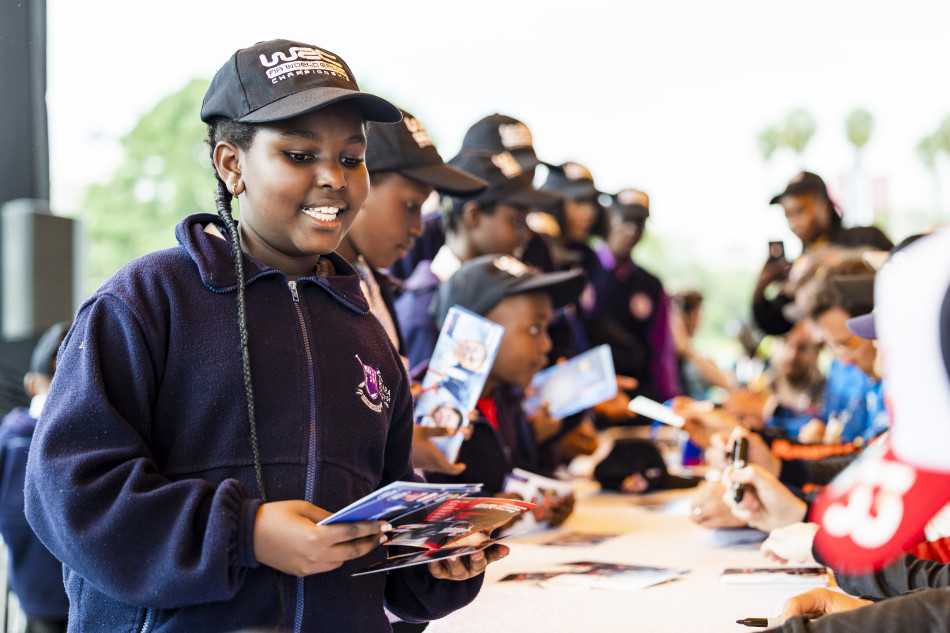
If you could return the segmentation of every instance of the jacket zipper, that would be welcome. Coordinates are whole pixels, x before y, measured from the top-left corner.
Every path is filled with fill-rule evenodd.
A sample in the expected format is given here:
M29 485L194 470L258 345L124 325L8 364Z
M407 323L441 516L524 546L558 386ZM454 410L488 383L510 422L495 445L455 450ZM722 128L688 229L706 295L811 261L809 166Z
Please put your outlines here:
M316 458L316 393L313 352L310 345L309 332L300 302L296 281L289 279L288 284L304 343L304 349L307 361L311 394L311 401L309 423L308 461L305 494L305 500L313 504L314 499L315 472ZM297 599L294 628L295 633L301 633L303 625L303 618L305 602L304 597L304 588L305 578L297 578Z
M151 629L152 625L152 615L153 613L151 609L147 609L145 613L145 618L142 626L139 633L147 633Z

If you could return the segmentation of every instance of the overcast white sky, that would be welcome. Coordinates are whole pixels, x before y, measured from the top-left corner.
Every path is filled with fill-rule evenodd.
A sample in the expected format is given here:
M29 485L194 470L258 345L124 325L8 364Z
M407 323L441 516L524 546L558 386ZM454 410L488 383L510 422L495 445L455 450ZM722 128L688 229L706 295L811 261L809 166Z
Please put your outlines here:
M877 123L864 157L865 175L886 184L886 200L905 217L908 232L923 228L916 213L935 208L934 182L915 154L916 144L949 114L950 3L940 0L834 0L786 2L754 0L608 1L467 1L211 2L174 0L145 4L114 0L48 0L49 90L48 95L54 209L75 213L77 190L109 173L117 156L115 142L162 97L183 87L191 77L210 77L236 48L280 36L318 45L344 57L363 87L387 96L423 120L445 159L455 154L467 127L488 113L501 112L523 120L532 130L539 155L550 162L573 160L589 166L603 191L634 185L652 194L651 231L685 240L711 266L760 266L769 239L790 238L780 209L767 202L801 166L822 175L848 211L847 184L854 158L844 134L844 119L856 106L869 109ZM756 149L755 134L800 106L811 112L818 122L817 134L801 159L784 151L765 164ZM943 213L950 209L948 191L938 200ZM940 173L950 177L950 161L943 159Z

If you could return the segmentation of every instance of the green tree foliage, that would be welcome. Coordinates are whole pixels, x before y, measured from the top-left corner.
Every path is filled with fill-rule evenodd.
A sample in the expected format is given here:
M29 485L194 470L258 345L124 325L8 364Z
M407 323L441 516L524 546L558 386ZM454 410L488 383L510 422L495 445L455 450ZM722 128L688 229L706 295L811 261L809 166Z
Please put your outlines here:
M767 127L756 136L757 143L764 160L768 161L777 150L782 147L790 149L800 156L814 135L817 128L816 122L810 113L800 108L790 112L781 123Z
M864 108L857 108L849 114L845 121L846 133L848 140L857 150L861 150L868 142L874 127L874 119L872 114Z
M207 80L192 80L181 90L161 100L152 111L142 117L131 132L121 139L124 158L108 183L91 185L86 194L81 213L87 239L86 263L88 291L93 289L131 259L151 251L175 245L174 226L183 216L200 211L214 212L214 178L207 145L204 141L207 129L198 116L202 99L208 85Z
M931 170L935 170L937 157L941 151L950 155L950 116L946 116L935 131L922 139L917 146L918 155L926 167Z

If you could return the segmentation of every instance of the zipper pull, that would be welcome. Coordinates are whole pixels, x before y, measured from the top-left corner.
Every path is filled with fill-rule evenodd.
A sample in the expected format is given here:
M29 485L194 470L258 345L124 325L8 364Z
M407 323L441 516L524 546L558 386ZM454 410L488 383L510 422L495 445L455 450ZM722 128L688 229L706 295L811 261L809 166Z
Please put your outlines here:
M295 281L292 280L287 282L290 289L294 303L299 303L299 295L297 290L297 286Z

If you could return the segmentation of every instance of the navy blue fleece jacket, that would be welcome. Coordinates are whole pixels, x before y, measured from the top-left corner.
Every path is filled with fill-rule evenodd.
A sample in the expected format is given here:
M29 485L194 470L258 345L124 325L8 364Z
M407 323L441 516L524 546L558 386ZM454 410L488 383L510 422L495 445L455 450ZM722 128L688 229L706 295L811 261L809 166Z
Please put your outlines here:
M352 572L387 555L383 547L334 571L298 579L258 564L253 549L254 519L261 502L257 487L239 349L235 276L229 241L204 230L217 216L202 214L185 218L175 230L181 246L133 260L82 305L60 352L56 375L34 438L27 469L26 508L29 521L48 548L63 562L70 604L69 631L210 632L256 627L301 631L390 631L383 604L405 621L436 619L470 602L480 589L481 576L461 583L435 580L424 565L386 574L351 577ZM312 276L289 282L285 275L245 256L249 345L264 485L269 501L304 499L333 512L390 481L413 479L411 461L412 403L403 365L361 293L357 273L340 257L331 253Z

